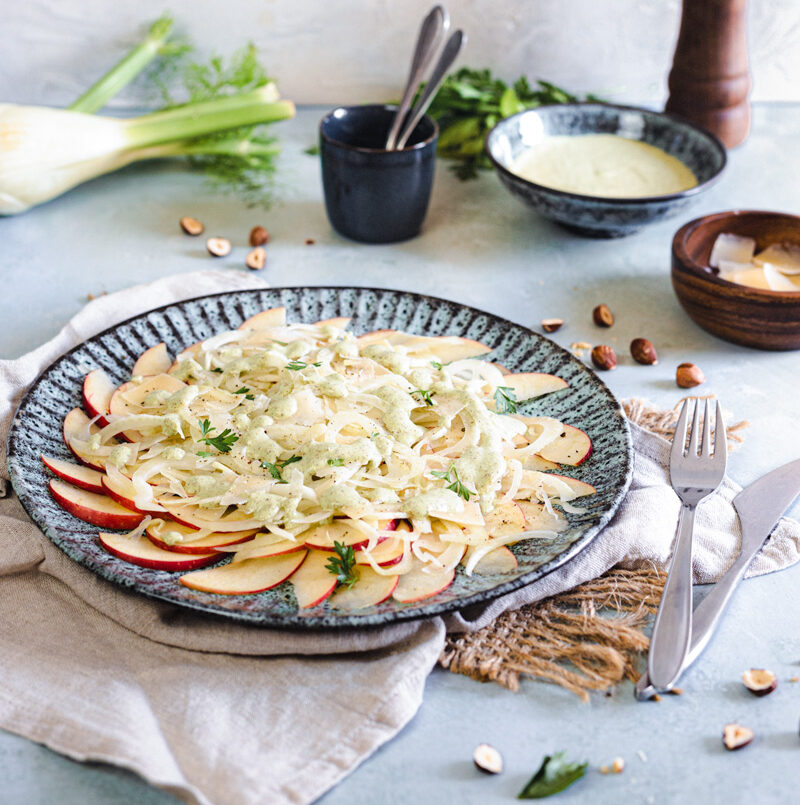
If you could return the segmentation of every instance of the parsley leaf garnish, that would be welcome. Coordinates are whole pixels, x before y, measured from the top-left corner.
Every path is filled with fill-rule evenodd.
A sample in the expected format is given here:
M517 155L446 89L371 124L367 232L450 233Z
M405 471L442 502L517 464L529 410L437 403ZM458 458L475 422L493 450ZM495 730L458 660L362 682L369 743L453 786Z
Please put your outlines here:
M344 466L344 458L336 458L334 459L328 459L326 463L330 466L335 466L339 467Z
M250 389L246 387L241 387L232 393L237 395L242 394L248 394L250 391Z
M317 367L322 366L321 362L316 362L312 364L309 364L306 362L298 360L293 360L286 365L287 369L294 371L300 370L306 368L310 365Z
M494 397L497 412L501 414L512 414L517 413L517 400L515 391L512 387L502 386L498 386L495 392Z
M432 471L431 474L435 477L450 482L446 488L455 492L466 501L470 501L471 491L461 482L454 464L451 464L447 471Z
M292 455L291 457L279 463L282 468L283 468L291 464L302 460L302 457L297 455Z
M359 578L359 571L356 565L355 552L352 546L348 546L338 541L334 541L334 552L337 554L327 560L326 569L332 574L336 575L337 586L344 586L348 588L352 588Z
M517 799L530 799L545 798L564 790L577 780L584 776L589 763L577 763L566 761L566 752L560 752L550 756L546 756L538 770L518 795Z
M260 463L261 468L268 470L273 479L279 483L286 484L289 482L283 479L280 468L276 464L264 460Z
M209 435L216 429L210 425L210 420L206 419L199 422L201 433L201 437L199 441L214 447L221 453L229 453L233 445L240 438L234 432L227 428L216 436Z
M432 397L437 392L430 390L422 389L418 389L411 392L413 394L418 394L427 406L433 406L433 402Z
M430 362L433 367L438 370L442 370L443 366L444 365L440 362L433 360Z

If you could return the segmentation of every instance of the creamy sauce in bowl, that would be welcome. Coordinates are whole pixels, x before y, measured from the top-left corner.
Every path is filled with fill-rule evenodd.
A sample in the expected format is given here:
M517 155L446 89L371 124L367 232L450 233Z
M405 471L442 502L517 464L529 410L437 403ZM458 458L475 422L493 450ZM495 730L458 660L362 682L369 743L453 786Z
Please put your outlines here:
M697 177L684 163L661 149L646 143L610 134L569 135L550 136L522 152L509 167L512 172L527 180L543 186L580 195L607 198L639 198L670 195L698 186Z

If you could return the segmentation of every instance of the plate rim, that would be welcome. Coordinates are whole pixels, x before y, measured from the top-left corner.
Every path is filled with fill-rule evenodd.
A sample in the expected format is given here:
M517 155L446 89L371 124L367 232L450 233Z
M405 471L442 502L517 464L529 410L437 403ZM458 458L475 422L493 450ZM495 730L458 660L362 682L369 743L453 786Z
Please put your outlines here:
M51 535L51 528L30 501L22 480L17 474L15 466L17 451L15 443L20 411L50 371L59 363L91 342L150 314L162 312L172 307L225 297L247 294L317 291L348 291L396 294L453 306L512 325L543 341L569 361L589 373L614 405L614 411L625 442L625 475L621 485L601 516L566 550L529 572L488 589L478 591L463 598L400 609L386 613L337 615L335 622L329 622L331 616L320 617L295 615L293 620L260 612L257 618L252 618L237 610L209 610L203 602L177 600L156 591L136 586L134 591L149 598L202 613L207 616L263 628L302 632L329 632L350 629L380 628L403 622L427 619L461 611L476 605L487 604L543 578L574 559L593 542L617 512L630 487L633 474L634 451L630 426L621 403L598 374L569 351L546 336L509 318L463 303L431 294L383 287L348 285L286 285L227 290L173 301L139 312L88 337L54 359L40 372L21 397L11 418L6 445L6 461L12 486L23 509L48 539L72 561L118 588L126 589L130 586L104 572L106 568L76 560L60 543L60 537Z

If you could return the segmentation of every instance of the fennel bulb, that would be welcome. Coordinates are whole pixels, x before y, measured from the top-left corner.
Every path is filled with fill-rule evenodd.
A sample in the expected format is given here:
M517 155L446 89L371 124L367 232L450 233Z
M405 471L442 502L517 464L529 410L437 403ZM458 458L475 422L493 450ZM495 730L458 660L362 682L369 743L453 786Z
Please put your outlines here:
M292 101L281 101L273 82L254 90L128 119L112 118L53 108L7 104L0 104L0 215L16 214L56 197L84 181L118 169L137 160L188 154L221 153L239 153L244 145L238 140L195 140L204 135L289 118L295 114Z

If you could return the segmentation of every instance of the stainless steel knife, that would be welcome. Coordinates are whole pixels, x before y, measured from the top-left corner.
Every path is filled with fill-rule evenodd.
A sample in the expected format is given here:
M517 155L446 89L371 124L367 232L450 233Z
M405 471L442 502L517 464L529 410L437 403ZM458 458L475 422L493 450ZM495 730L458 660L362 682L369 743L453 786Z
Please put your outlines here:
M741 523L741 550L737 559L693 612L691 645L682 670L687 668L698 658L709 642L731 596L753 559L774 529L783 514L800 492L800 458L769 472L740 492L733 501ZM636 698L641 700L649 698L656 692L645 673L640 677L635 689Z

